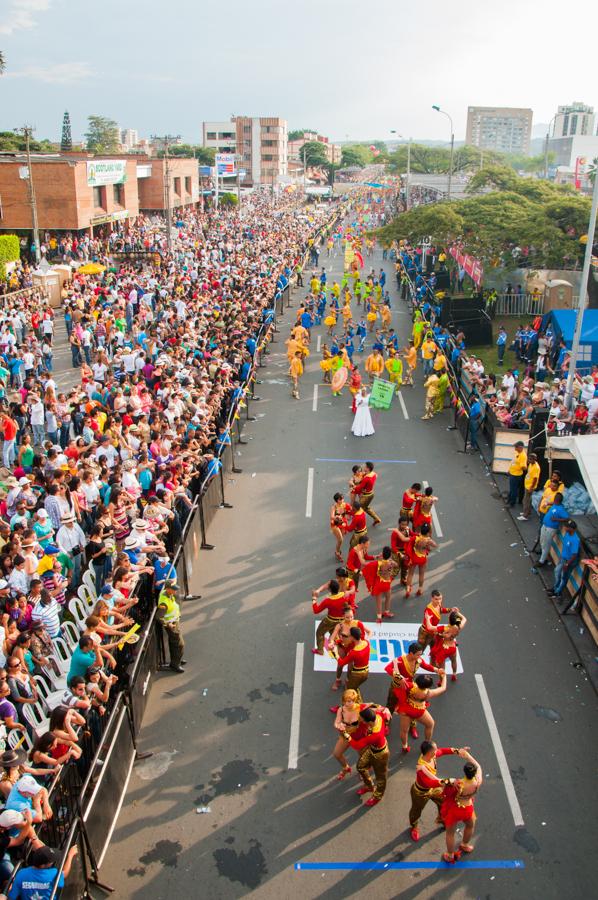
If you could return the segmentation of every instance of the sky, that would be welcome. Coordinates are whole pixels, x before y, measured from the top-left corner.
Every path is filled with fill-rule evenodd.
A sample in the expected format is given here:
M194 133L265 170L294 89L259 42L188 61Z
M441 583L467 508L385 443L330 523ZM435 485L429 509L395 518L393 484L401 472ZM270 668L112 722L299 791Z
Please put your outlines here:
M6 73L0 77L0 130L11 130L26 123L36 126L35 137L59 140L64 110L69 109L74 141L83 138L89 114L106 116L146 137L155 134L180 134L185 142L200 143L202 120L228 120L231 114L285 117L290 128L312 128L336 141L391 139L391 128L408 138L449 140L449 120L432 109L434 103L452 115L456 140L464 140L468 105L531 107L535 124L549 122L558 105L578 100L598 107L598 80L593 69L595 34L588 21L556 0L502 0L497 4L476 0L408 0L294 0L288 4L277 0L94 0L0 0L0 47L6 59Z

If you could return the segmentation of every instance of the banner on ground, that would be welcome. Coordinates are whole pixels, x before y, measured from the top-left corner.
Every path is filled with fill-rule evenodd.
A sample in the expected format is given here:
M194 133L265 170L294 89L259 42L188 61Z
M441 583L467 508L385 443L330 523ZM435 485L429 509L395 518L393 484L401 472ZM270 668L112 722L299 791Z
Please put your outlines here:
M395 385L388 381L379 378L375 378L372 388L369 401L370 407L375 409L384 410L390 409L395 389Z
M364 622L365 627L369 629L372 633L368 639L370 643L370 662L369 666L370 674L384 673L385 666L393 659L407 652L410 644L417 641L419 627L418 623L391 623L385 622L379 626L375 623ZM336 660L331 654L326 643L324 655L314 654L314 671L334 672L336 668ZM457 649L457 673L464 672L461 658ZM426 649L422 657L429 663L429 648ZM314 648L315 646L315 633L320 621L316 621L314 625ZM448 674L452 674L450 660L446 664Z
M454 245L448 249L450 254L473 280L477 287L480 287L483 280L483 265L481 261L470 255L463 253L459 247Z
M88 186L98 186L114 184L123 184L126 180L126 160L98 160L87 162L87 182Z

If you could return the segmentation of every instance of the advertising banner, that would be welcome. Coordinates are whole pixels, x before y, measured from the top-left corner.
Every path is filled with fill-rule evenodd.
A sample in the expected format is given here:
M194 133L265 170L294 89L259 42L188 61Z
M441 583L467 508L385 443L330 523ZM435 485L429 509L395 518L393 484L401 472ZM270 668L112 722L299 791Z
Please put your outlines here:
M470 255L463 253L457 246L452 246L449 250L450 254L473 280L477 287L480 287L483 279L483 265L481 261Z
M391 382L375 378L372 388L369 402L371 408L383 410L389 410L394 395L395 387Z
M123 184L126 180L126 160L94 160L87 162L87 182L88 186L98 186L114 184Z
M231 153L220 153L215 155L215 162L219 176L230 176L236 174L235 161L235 154Z
M369 667L370 674L384 673L385 666L395 658L407 652L410 644L417 641L419 623L384 623L379 626L375 623L363 622L372 633L369 638L371 651ZM336 668L336 660L326 644L324 655L314 654L314 671L334 672ZM457 673L463 673L463 668L461 658L457 649ZM423 657L429 663L429 648L426 648ZM314 626L314 647L315 645L315 632L320 621L315 621ZM447 671L452 673L450 662L446 662Z

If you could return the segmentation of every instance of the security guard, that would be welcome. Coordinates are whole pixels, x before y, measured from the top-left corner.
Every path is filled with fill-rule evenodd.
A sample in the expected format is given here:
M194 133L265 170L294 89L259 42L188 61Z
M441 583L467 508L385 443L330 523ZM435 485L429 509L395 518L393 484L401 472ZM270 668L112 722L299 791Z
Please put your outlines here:
M161 623L166 633L169 647L170 663L167 668L180 673L184 672L182 665L186 662L183 658L184 646L184 641L180 631L180 607L176 597L176 582L172 580L167 580L162 591L159 595L158 602L157 618Z

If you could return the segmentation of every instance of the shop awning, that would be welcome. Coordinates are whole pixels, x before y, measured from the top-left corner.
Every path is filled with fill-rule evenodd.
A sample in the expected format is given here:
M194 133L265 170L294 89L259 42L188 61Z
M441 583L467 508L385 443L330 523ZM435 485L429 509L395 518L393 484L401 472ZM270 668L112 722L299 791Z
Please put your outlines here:
M549 447L559 451L568 450L577 461L586 489L590 496L595 509L598 510L598 435L577 435L579 436L549 437Z

